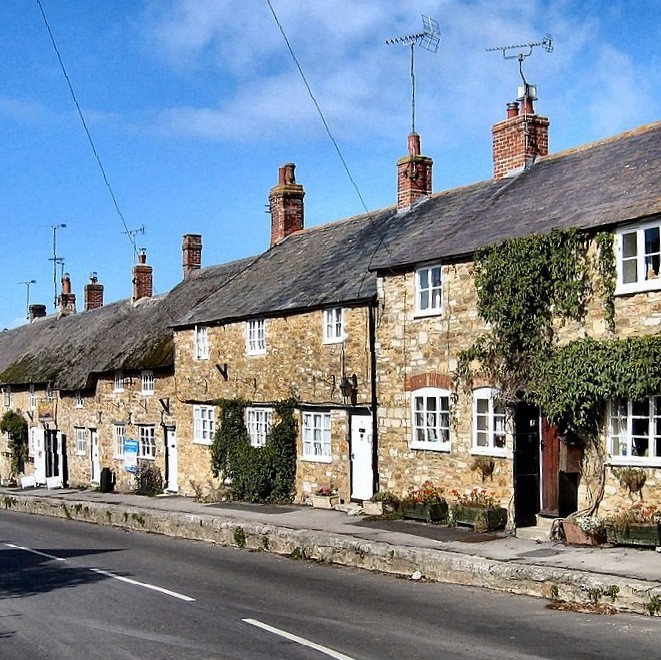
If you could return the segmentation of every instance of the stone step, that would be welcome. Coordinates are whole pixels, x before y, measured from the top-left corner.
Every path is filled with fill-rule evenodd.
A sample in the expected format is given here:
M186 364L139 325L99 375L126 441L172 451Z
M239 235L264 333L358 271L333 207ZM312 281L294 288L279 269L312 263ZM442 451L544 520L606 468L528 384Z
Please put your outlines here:
M547 517L537 516L536 521L538 523L534 526L516 528L516 537L525 539L541 541L550 541L553 525L555 518Z

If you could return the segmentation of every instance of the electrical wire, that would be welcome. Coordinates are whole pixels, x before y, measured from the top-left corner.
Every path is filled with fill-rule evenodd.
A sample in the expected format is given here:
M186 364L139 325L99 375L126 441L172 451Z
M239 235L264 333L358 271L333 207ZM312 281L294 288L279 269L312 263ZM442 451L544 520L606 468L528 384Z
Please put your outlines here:
M89 129L83 113L75 93L53 34L42 5L41 0L36 0L36 3L39 8L45 26L73 101L94 156L112 200L115 209L121 221L129 241L133 247L134 259L137 259L138 252L135 240L129 230L123 214L120 209L116 196L111 185Z

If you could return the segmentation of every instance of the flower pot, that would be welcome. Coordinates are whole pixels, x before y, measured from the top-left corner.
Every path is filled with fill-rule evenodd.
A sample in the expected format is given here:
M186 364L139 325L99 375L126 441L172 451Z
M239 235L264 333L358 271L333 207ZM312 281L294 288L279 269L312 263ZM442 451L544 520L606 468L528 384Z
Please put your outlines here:
M490 531L504 528L507 522L507 509L502 507L492 508L473 506L455 505L452 510L453 518L455 524L472 526L478 532Z
M563 528L565 533L566 543L574 545L581 545L596 546L606 542L606 538L605 534L589 534L581 529L577 524L567 520L563 520Z
M625 527L607 527L607 538L608 542L616 545L630 545L650 547L656 547L661 546L661 536L658 524L631 524Z
M420 520L427 522L446 522L448 513L448 505L444 502L439 503L426 503L402 504L402 514L404 518Z
M319 495L313 494L311 497L313 508L329 509L333 509L339 502L339 495Z

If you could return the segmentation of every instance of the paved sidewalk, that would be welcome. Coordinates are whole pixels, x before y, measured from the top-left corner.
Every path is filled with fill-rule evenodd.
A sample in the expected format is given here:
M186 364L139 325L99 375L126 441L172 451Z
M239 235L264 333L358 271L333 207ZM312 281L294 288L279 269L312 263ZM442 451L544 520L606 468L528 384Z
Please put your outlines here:
M360 515L296 505L280 506L232 502L212 504L198 503L189 498L174 496L146 497L128 493L103 493L93 490L62 489L58 490L4 488L0 489L0 500L6 509L61 517L242 547L407 576L483 587L550 598L557 591L563 600L588 601L588 591L618 585L621 594L616 604L619 609L643 613L652 596L661 596L661 555L653 550L619 547L574 547L553 541L542 542L513 537L505 533L476 534L472 530L400 520L370 520Z

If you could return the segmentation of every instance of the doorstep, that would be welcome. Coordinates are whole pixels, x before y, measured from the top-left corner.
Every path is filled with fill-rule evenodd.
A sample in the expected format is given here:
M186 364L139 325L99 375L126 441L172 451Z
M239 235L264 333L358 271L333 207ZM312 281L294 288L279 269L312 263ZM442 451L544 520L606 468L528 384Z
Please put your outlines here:
M552 526L555 519L537 515L536 520L536 526L522 527L517 528L515 534L517 538L539 541L539 542L550 541L551 537Z

